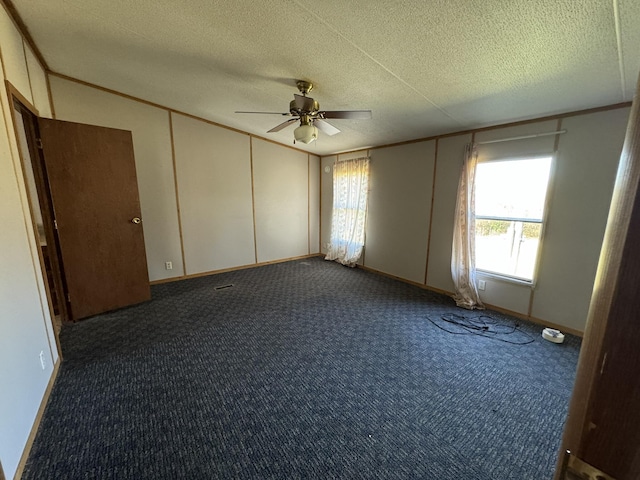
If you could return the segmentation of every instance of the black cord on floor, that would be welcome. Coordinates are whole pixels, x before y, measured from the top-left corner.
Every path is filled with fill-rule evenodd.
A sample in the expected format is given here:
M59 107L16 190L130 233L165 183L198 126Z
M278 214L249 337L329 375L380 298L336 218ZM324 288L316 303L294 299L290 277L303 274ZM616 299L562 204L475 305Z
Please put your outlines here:
M520 329L519 325L515 322L506 319L494 317L490 315L483 314L472 316L467 316L451 313L441 315L439 319L435 320L427 315L427 319L436 327L450 334L463 335L476 335L516 345L525 345L534 342L534 337L527 332ZM527 340L521 341L501 338L501 336L511 335L517 332L529 338Z

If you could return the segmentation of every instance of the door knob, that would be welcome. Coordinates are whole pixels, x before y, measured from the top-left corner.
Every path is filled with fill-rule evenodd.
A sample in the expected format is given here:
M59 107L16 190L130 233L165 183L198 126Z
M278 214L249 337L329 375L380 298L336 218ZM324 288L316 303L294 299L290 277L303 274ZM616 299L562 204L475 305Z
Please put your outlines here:
M137 217L135 217L130 221L134 224L140 224L141 222L141 218Z

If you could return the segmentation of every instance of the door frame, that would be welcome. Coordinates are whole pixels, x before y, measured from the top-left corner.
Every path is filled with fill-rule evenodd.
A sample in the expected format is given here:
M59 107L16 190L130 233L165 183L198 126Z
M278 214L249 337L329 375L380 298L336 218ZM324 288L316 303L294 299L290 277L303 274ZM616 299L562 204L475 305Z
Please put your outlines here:
M37 142L38 132L37 118L40 112L6 79L5 82L13 126L28 205L33 234L40 266L40 277L43 283L58 355L62 359L62 353L58 331L55 327L55 312L52 294L56 295L61 323L69 321L67 303L67 296L62 269L61 255L54 223L51 197L48 187L42 154ZM53 280L53 293L47 276L44 257L40 243L35 215L33 209L33 195L26 180L27 176L27 169L31 169L35 180L37 197L39 201L45 236L47 243L47 252L50 262ZM16 108L21 111L28 151L25 152L19 139L18 130L21 126L16 117Z
M637 311L640 304L637 294L640 259L636 246L640 227L640 146L640 79L630 111L625 139L617 174L584 336L577 367L576 377L565 426L554 479L561 480L562 457L567 450L583 461L619 479L636 478L640 468L640 438L629 433L636 432L640 417L633 403L635 399L629 392L629 387L637 389L639 384L640 355L635 347L640 337L637 319ZM605 411L625 414L623 429L618 418L611 422L601 414ZM616 384L614 389L601 387Z

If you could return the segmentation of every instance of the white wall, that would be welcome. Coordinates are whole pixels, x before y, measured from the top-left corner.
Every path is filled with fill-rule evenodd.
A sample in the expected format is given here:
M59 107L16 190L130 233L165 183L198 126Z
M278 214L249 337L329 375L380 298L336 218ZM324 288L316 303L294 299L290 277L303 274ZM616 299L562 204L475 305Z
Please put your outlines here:
M308 154L309 175L308 183L309 187L309 254L316 254L320 252L320 185L321 173L320 168L320 157Z
M442 138L437 140L436 179L434 191L433 213L431 220L430 254L428 260L428 267L426 284L436 289L450 292L454 290L451 274L451 255L453 232L453 222L456 202L456 198L449 193L457 190L465 147L471 140L471 134L466 134Z
M47 81L46 74L29 45L25 43L24 45L27 62L27 68L30 81L33 103L38 110L39 116L49 118L52 116L49 92Z
M330 241L331 214L333 206L333 165L337 160L337 155L327 156L321 158L320 191L321 196L320 203L320 211L321 231L320 235L321 247L320 251L324 254L328 253L328 245Z
M132 131L137 176L142 215L147 261L150 280L159 280L184 274L181 249L174 176L169 111L138 102L94 88L52 76L50 80L54 108L57 119ZM171 261L174 267L171 271L165 269L165 261Z
M29 71L25 59L25 49L21 34L3 8L0 8L0 46L2 50L2 65L4 69L3 75L14 85L27 100L33 104L29 75Z
M308 183L309 173L308 154L262 140L253 139L253 160L257 253L258 263L267 262L283 258L307 255L309 251L309 202Z
M480 292L484 302L538 321L562 326L574 331L584 331L588 308L620 153L622 148L629 108L620 108L563 118L559 127L557 119L479 131L475 135L475 142L555 131L559 128L566 129L568 133L479 146L479 161L508 157L521 157L556 153L556 159L551 181L548 220L545 228L535 288L479 274L486 283L486 290ZM457 187L465 144L471 141L472 134L441 137L436 140L370 150L371 162L371 187L368 214L364 266L445 292L454 291L450 270L452 232ZM330 175L322 172L321 227L323 252L330 235L332 192ZM436 167L433 213L429 216L434 162ZM333 165L336 156L321 158L322 167ZM340 159L363 153L339 154ZM427 267L426 282L419 277ZM430 238L427 233L429 222L431 226ZM426 259L427 242L430 254Z
M276 144L202 120L66 79L52 76L50 80L54 108L57 119L123 129L132 131L150 280L162 280L302 256L319 252L319 158L289 147ZM172 261L173 270L165 270L165 264Z
M629 108L614 110L563 119L562 128L568 132L560 137L552 195L552 207L549 212L542 250L541 268L532 306L531 316L542 319L552 319L556 323L583 330L586 320L617 169L618 159L623 144L629 113Z
M172 113L178 187L186 267L188 275L256 263L255 253L252 199L250 148L250 136L177 114Z
M391 148L373 149L370 153L370 183L368 203L364 264L373 269L418 283L424 284L429 230L435 156L435 141L408 144Z
M15 472L58 357L38 254L38 247L32 221L11 114L11 109L4 84L6 77L29 102L35 98L35 106L44 117L49 114L48 97L42 89L43 69L28 53L29 67L26 62L22 37L5 12L4 8L0 8L0 52L4 68L0 71L0 107L0 222L2 226L0 234L0 303L2 310L0 317L0 460L7 478L12 478ZM41 368L39 354L44 351L45 369Z

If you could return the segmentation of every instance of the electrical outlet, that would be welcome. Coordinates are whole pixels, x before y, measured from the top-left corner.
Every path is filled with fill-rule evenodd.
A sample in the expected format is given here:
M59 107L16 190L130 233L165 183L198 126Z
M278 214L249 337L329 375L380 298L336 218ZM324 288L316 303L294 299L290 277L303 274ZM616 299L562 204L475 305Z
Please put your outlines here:
M46 366L44 354L44 351L41 351L39 355L41 366L43 371L44 369L45 371Z
M486 281L482 280L479 280L478 283L478 289L482 291L484 291L486 287Z
M172 263L171 261L167 261L166 263L165 261L165 269L168 270L172 270L173 266L172 268Z

